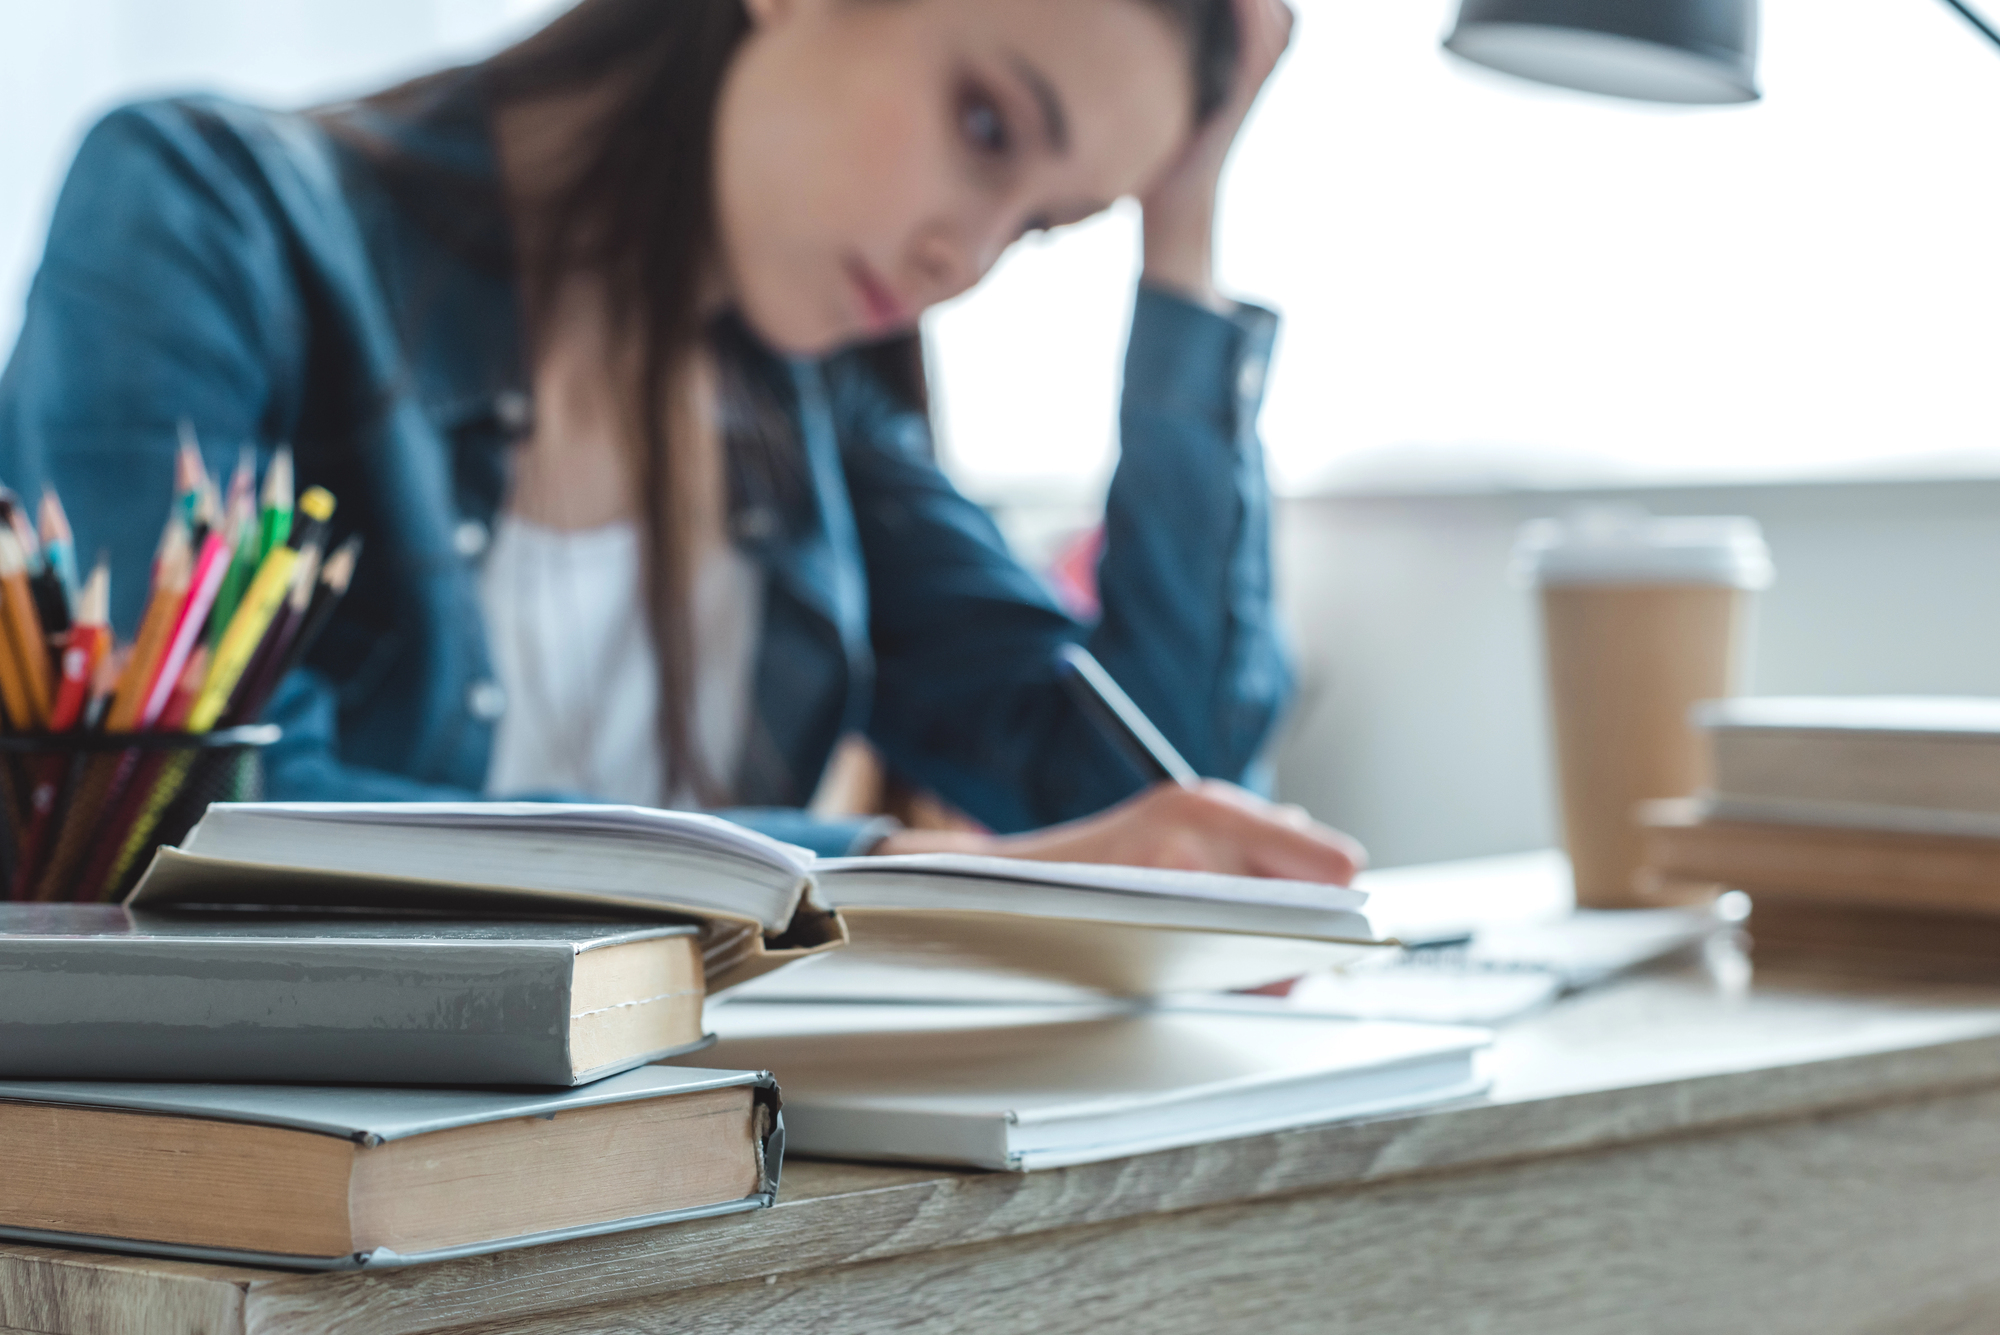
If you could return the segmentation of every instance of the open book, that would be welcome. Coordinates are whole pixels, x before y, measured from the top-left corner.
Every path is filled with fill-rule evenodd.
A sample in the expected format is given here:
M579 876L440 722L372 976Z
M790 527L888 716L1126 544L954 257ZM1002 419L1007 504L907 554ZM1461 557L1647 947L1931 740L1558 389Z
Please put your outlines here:
M431 804L270 804L215 804L178 849L163 849L127 902L134 906L229 904L567 913L590 910L694 920L701 925L707 989L712 994L799 958L846 945L867 960L995 969L1125 995L1248 987L1346 963L1384 944L1364 913L1365 894L1339 887L1183 872L949 855L826 859L711 816L630 807L523 803Z

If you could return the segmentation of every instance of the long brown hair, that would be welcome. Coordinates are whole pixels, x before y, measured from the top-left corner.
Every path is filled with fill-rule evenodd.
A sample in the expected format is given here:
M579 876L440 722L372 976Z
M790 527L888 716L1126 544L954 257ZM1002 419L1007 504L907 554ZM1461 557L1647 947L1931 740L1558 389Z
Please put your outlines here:
M690 608L695 552L670 426L678 376L698 349L714 350L727 473L776 485L800 475L795 427L768 387L747 371L741 337L712 337L701 313L701 286L716 256L713 151L716 109L731 59L752 28L742 0L583 0L545 27L478 68L491 109L589 90L608 90L603 111L578 144L572 173L515 241L531 357L539 349L534 313L550 310L565 281L582 272L602 279L615 339L636 351L639 377L625 415L639 433L635 471L640 491L648 623L661 681L659 727L664 759L663 794L690 789L709 805L726 796L727 776L712 775L693 738L694 663ZM1232 0L1139 0L1164 12L1187 35L1197 118L1207 117L1226 99L1233 79L1238 41ZM893 393L917 411L929 411L920 338L909 334L859 353Z

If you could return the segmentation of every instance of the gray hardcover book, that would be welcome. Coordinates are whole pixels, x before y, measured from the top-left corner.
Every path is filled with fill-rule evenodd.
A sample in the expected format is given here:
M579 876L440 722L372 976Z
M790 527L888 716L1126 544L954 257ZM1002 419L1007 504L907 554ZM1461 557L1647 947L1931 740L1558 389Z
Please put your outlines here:
M574 1086L702 1046L703 980L696 929L685 925L248 913L136 914L110 905L0 905L0 1078L401 1084Z
M767 1207L778 1192L784 1136L775 1083L767 1072L647 1067L562 1092L18 1081L0 1085L0 1236L148 1254L316 1269L342 1269L439 1260Z

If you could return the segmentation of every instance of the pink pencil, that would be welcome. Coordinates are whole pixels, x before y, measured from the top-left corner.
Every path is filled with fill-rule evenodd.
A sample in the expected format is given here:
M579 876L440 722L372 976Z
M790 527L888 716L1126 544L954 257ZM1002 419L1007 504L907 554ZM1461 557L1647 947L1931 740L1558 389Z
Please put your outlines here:
M190 653L199 638L229 566L232 553L225 535L216 527L211 527L205 539L190 582L188 594L142 706L138 725L140 730L149 730L159 718L172 695Z

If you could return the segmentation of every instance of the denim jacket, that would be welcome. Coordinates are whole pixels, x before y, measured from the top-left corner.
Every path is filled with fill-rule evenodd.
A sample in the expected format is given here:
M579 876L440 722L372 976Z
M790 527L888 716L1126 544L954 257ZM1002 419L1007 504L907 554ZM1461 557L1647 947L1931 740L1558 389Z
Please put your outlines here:
M287 800L465 800L480 794L504 694L495 682L477 592L478 567L507 485L510 449L530 421L515 285L506 262L479 263L467 236L506 245L498 193L428 197L423 179L394 183L321 120L195 96L136 104L110 114L87 136L62 190L17 345L0 381L0 478L30 498L52 483L66 500L85 559L101 548L113 556L115 622L130 635L170 493L177 423L190 421L221 472L243 444L293 443L301 485L326 485L340 500L335 532L362 531L367 544L351 590L305 666L285 683L267 715L285 730L265 763L268 795ZM797 420L806 503L736 523L736 541L766 573L767 592L735 818L825 853L847 852L867 831L860 821L815 821L802 812L839 737L865 732L895 768L999 832L1088 815L1140 789L1143 779L1067 700L1053 664L1060 643L1082 640L1201 773L1241 781L1267 736L1290 684L1271 607L1267 488L1254 425L1276 318L1252 306L1227 316L1142 289L1127 350L1120 464L1109 492L1098 623L1080 624L1010 554L989 516L957 492L933 462L928 427L852 354L809 363L759 353ZM497 180L486 110L472 77L411 113L341 112L455 182Z

